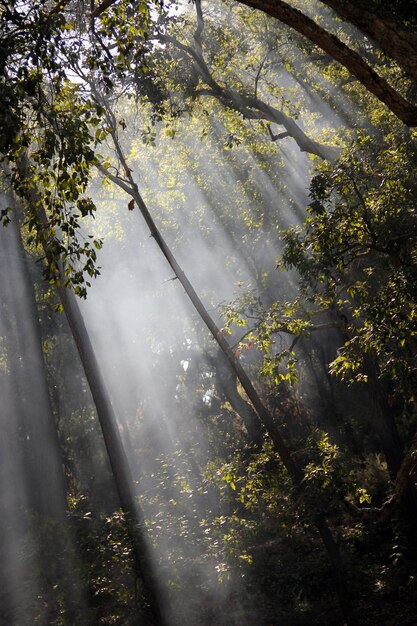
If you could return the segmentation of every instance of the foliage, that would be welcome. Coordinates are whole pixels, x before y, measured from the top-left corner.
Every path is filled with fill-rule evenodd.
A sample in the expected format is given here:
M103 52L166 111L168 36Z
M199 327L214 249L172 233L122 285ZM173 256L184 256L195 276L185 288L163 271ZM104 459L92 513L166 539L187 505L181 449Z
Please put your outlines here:
M309 213L303 232L292 229L285 233L286 248L282 260L285 267L296 267L300 274L303 290L309 300L343 322L346 339L331 367L332 371L343 379L354 381L367 380L366 361L368 353L377 363L380 374L389 376L405 399L411 400L415 369L413 365L416 297L415 288L416 225L415 216L415 184L413 178L403 172L413 172L416 155L414 140L396 130L384 137L375 150L375 138L359 135L357 147L347 152L336 168L323 168L313 181Z
M358 576L351 589L366 624L396 616L390 606L397 582L413 599L415 547L410 527L415 513L395 479L415 434L416 334L416 138L349 80L344 72L272 20L232 4L207 3L200 43L210 77L199 75L191 53L199 45L194 12L171 3L121 1L113 4L89 25L84 26L82 2L0 3L3 30L0 63L2 135L0 149L5 178L19 197L18 213L27 253L41 260L50 285L63 284L83 298L96 275L102 242L121 257L127 255L134 216L121 190L100 181L96 166L122 184L134 176L174 252L180 254L204 301L223 319L222 333L259 391L301 470L302 482L294 487L267 435L259 448L251 447L242 408L250 405L196 320L174 305L165 283L150 293L141 293L140 308L169 310L172 324L156 329L148 319L111 358L124 398L120 415L138 495L170 603L172 623L237 623L340 624L332 572L311 526L317 515L326 515L345 556L348 572ZM133 572L132 549L115 492L93 406L66 326L50 310L51 292L35 277L44 353L66 479L70 535L61 542L59 526L47 518L37 519L38 537L32 528L22 554L33 574L24 583L41 589L33 612L38 623L135 623L146 614L147 599ZM273 121L256 114L260 100L302 127L312 140L345 148L336 162L305 161L314 171L310 185L310 202L304 214L306 180L287 136L277 136ZM138 351L168 403L154 402L136 367ZM142 239L127 270L134 286L142 276L146 249ZM1 377L7 378L19 351L2 337ZM48 554L73 564L74 580L58 567L48 574ZM68 598L79 593L87 598L75 618ZM126 154L128 171L114 152L114 135ZM392 77L395 68L380 58L377 67ZM111 341L110 307L105 313L107 341ZM5 225L14 216L8 205L0 214ZM222 269L211 278L213 255ZM212 76L220 90L206 93ZM407 476L410 492L415 488L413 469ZM238 295L231 300L230 284L237 285ZM386 525L373 523L388 512ZM409 83L399 76L400 90ZM131 375L132 387L121 385Z

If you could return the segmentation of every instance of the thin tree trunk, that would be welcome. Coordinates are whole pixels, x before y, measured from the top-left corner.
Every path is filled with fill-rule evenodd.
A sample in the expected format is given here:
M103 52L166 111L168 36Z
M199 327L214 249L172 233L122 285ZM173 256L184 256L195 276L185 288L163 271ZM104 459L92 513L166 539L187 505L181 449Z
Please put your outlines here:
M62 285L58 287L59 296L73 336L95 405L122 509L124 513L128 531L132 544L136 573L141 580L148 600L154 624L158 626L168 626L162 611L162 601L163 595L152 558L149 540L142 510L134 496L134 484L118 428L116 416L85 325L73 292L63 286L63 279ZM48 219L42 203L39 199L36 187L32 186L28 191L26 200L32 204L46 232L50 229ZM21 178L28 177L30 170L29 159L25 154L16 165ZM55 264L57 259L51 259L46 239L42 242L47 261L52 260Z
M251 404L246 401L240 394L237 387L237 376L235 371L230 365L229 361L225 359L223 351L219 349L215 357L210 359L215 371L215 384L220 396L225 398L242 420L246 428L248 441L254 450L258 451L262 448L263 434L263 430L260 426L258 417Z
M247 374L218 327L202 302L159 231L145 203L133 178L118 140L116 121L111 111L106 105L107 116L116 151L126 176L129 181L129 185L100 166L99 169L112 181L127 192L135 201L149 229L151 234L198 313L231 366L254 408L261 422L271 438L275 449L294 484L301 493L305 488L303 471L294 460L291 453L271 415L264 405ZM321 537L330 561L335 570L336 588L341 609L346 622L352 626L356 623L347 594L347 585L338 545L333 538L331 531L324 516L315 516L314 523Z
M162 589L158 580L150 549L150 540L148 536L143 513L134 496L134 485L127 458L121 439L115 414L85 325L73 292L62 286L58 288L60 297L80 358L92 395L99 419L118 494L133 547L135 569L143 584L149 602L152 615L157 625L166 624L162 611Z
M314 523L319 533L331 564L335 577L335 586L342 611L347 624L353 626L357 623L352 610L349 591L347 584L347 578L344 564L340 552L339 547L333 536L325 518L323 514L317 514L314 519Z

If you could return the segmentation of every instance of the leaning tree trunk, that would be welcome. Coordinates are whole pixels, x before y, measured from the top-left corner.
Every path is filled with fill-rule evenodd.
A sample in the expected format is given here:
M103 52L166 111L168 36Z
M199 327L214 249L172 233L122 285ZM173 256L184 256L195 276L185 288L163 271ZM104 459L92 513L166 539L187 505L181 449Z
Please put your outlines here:
M141 578L155 623L162 626L165 622L162 612L162 589L157 577L150 549L150 540L147 533L143 513L134 496L133 480L126 455L118 428L115 414L95 356L94 350L73 292L61 286L58 289L63 308L69 324L92 395L101 427L120 502L124 513L129 535L132 541L136 573Z
M305 490L304 475L303 471L295 461L281 434L280 430L259 396L250 379L218 327L202 302L159 231L146 205L132 176L132 170L129 168L117 137L117 125L113 114L106 105L107 116L117 155L128 180L128 184L102 167L98 167L111 180L129 194L137 205L157 245L168 262L176 277L184 288L186 293L197 312L217 343L232 368L255 410L258 417L273 442L274 447L296 488L300 494ZM322 540L335 574L335 585L340 606L346 623L352 626L356 623L351 606L346 578L338 544L335 540L324 516L320 514L314 517L314 523Z
M385 7L379 12L368 3L361 0L353 2L346 0L321 0L323 4L332 8L344 20L355 26L374 41L382 50L398 63L401 68L417 82L417 39L414 33L406 30L389 14L389 3L387 3L388 12L384 15Z

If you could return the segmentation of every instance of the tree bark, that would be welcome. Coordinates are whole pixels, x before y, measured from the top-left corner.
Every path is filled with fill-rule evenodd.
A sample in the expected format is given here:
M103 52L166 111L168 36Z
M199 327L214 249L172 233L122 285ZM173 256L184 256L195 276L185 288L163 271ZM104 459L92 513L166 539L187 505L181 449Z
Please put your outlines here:
M386 14L382 17L370 8L369 4L359 0L355 0L355 4L346 0L321 0L321 2L334 10L344 20L354 25L370 38L387 54L398 63L400 67L417 82L417 39L414 34L402 28L400 24Z
M94 401L117 490L133 549L134 563L137 575L141 579L155 626L168 626L162 611L163 594L153 561L143 513L134 495L134 485L128 462L117 425L117 419L86 328L73 292L63 286L64 279L57 288L65 314L67 318ZM32 205L33 212L37 213L46 233L49 231L48 219L38 192L35 186L31 185L27 191L26 201ZM24 179L30 176L30 165L28 157L24 154L17 163L17 168L20 178ZM56 259L51 259L47 240L45 237L42 243L47 261L56 263Z
M280 430L269 411L267 410L243 367L199 297L159 231L146 205L132 176L132 170L129 168L118 140L116 119L103 100L99 103L106 106L107 117L117 155L129 182L123 181L103 168L99 168L108 178L125 191L133 198L155 241L189 298L194 307L231 366L248 397L261 423L271 438L273 445L297 490L302 493L305 489L304 476L303 471L295 461L281 434ZM321 537L330 561L335 570L336 582L336 588L341 609L346 623L352 626L356 623L347 594L347 585L338 545L335 541L326 520L323 515L315 516L314 523Z
M382 77L356 52L297 9L280 0L240 0L241 3L264 12L293 28L323 50L349 70L368 91L374 95L383 103L405 124L410 127L417 126L417 107L411 104L400 94Z

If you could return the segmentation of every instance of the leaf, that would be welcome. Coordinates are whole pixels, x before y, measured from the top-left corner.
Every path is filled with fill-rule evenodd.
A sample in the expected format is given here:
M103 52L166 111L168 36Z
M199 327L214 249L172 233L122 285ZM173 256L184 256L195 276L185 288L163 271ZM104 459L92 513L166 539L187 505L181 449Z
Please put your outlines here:
M133 211L135 207L135 202L133 198L132 198L128 204L128 209L129 211Z

